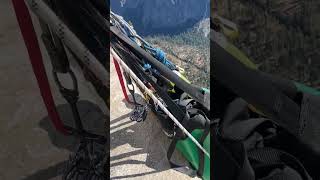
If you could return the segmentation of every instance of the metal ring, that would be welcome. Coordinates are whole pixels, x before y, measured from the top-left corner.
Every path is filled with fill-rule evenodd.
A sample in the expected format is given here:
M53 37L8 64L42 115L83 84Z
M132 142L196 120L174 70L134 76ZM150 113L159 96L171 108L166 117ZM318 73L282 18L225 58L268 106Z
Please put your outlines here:
M55 81L57 84L59 88L60 89L64 89L72 91L78 91L78 83L76 77L74 73L70 68L67 72L70 76L72 80L73 85L73 89L65 88L62 84L59 78L58 77L58 72L57 72L53 70L52 73L53 71L53 76Z

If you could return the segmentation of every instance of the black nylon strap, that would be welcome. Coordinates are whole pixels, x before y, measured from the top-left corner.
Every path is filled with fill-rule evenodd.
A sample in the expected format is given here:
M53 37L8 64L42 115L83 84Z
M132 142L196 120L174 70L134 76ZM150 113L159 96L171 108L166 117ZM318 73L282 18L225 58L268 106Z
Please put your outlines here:
M250 161L253 161L260 162L265 165L259 167L263 169L263 166L269 166L275 164L284 164L289 166L299 173L299 174L302 178L302 180L310 180L312 179L307 172L303 166L300 161L293 156L285 152L275 149L271 148L267 147L269 148L262 148L253 150L248 152L248 157ZM282 178L287 177L293 176L297 176L297 174L293 172L287 172L288 174L284 173L283 175L282 173ZM274 178L278 178L276 175Z
M249 103L253 105L265 113L277 123L286 129L293 134L298 135L300 126L299 121L300 106L282 92L271 82L258 71L246 68L242 63L237 60L225 50L219 44L218 40L211 40L212 52L215 65L214 78L226 87L244 99Z
M125 72L123 74L126 80L127 87L132 97L133 101L134 104L137 105L142 105L138 103L137 102L135 98L135 89L133 83L132 85L132 80L130 76ZM130 90L129 85L131 85L133 89L131 89Z
M107 23L106 23L98 12L92 5L88 0L52 0L56 6L58 16L59 16L85 45L102 64L108 63L106 59L109 59L109 48L105 48L109 46L109 36L106 34L110 31ZM90 4L90 6L87 5Z
M184 167L171 161L171 158L175 150L177 142L182 139L179 135L175 134L175 135L168 149L167 154L167 158L170 164L171 168ZM204 161L205 157L204 156L204 152L198 148L199 160L199 167L197 171L197 174L201 177L202 177L204 169ZM209 119L208 118L205 124L204 131L199 141L199 142L203 147L203 143L205 139L210 132L210 125L211 123ZM188 124L191 122L190 119L189 120L185 120L182 122L184 125L188 127Z
M224 139L219 136L217 127L213 127L213 133L211 145L213 147L214 157L213 163L211 163L212 175L211 174L212 179L235 180L255 180L255 175L253 170L247 158L247 154L243 144L239 141L235 141Z
M167 151L167 158L170 164L171 168L174 168L181 167L181 165L178 165L172 162L171 159L172 156L175 150L177 142L178 142L179 138L178 138L175 136L174 136L172 141L171 142Z
M198 148L199 156L199 167L197 173L200 177L202 177L204 170L204 166L205 164L204 159L205 161L204 152L199 149ZM203 145L204 141L207 136L210 132L210 123L208 124L207 122L207 125L204 130L203 134L200 139L199 142L203 147Z
M302 180L300 175L295 171L293 169L286 166L287 167L285 167L281 169L275 169L266 177L260 178L256 180Z

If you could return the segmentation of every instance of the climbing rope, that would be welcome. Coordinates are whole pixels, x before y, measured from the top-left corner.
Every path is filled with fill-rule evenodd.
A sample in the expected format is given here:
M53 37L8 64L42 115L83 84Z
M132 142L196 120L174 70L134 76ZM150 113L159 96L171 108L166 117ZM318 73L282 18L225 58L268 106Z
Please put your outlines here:
M177 70L177 69L176 65L166 58L166 55L164 51L159 48L154 48L156 47L151 46L151 44L147 42L142 38L138 35L131 25L126 22L121 16L117 15L111 11L110 13L111 13L110 23L113 25L117 27L133 41L139 45L141 47L149 52L160 62L172 70ZM147 69L151 68L151 65L147 63L144 64L145 68Z

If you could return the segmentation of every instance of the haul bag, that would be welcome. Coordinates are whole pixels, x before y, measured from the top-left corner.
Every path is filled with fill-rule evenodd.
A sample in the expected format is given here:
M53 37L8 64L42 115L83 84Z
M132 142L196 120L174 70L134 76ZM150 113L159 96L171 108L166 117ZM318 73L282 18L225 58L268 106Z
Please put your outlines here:
M185 140L179 140L177 143L176 147L181 154L182 154L195 170L198 170L200 164L199 151L201 151L194 143L190 138L186 138ZM207 180L211 179L210 178L210 160L205 154L204 157L204 163L203 168L204 166L203 172L202 179ZM203 143L203 146L205 150L209 153L210 153L210 132L205 139ZM201 129L196 129L191 133L194 138L199 141L204 131Z

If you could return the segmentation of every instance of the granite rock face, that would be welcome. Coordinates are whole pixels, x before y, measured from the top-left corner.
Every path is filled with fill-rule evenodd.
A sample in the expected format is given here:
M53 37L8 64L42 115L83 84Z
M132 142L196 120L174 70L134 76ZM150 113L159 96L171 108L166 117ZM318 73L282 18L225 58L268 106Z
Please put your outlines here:
M133 0L129 1L123 0L111 0L110 3L112 11L117 14L122 15L126 21L131 21L135 28L137 32L142 35L169 34L178 34L185 31L187 29L192 27L204 18L208 18L210 14L210 0Z

